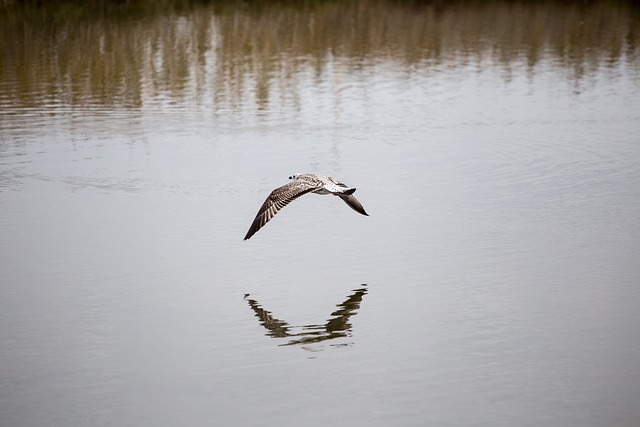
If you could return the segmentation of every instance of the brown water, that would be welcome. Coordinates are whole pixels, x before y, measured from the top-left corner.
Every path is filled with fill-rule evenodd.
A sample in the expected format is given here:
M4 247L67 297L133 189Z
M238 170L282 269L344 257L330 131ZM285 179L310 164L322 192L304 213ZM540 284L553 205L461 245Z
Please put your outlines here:
M640 12L627 2L472 2L465 4L372 1L194 4L164 2L83 5L68 3L30 5L3 3L0 21L0 426L131 425L167 426L234 425L636 426L640 424L640 286ZM359 216L334 197L307 195L289 205L250 240L242 240L264 197L298 171L332 175L353 186L370 217Z

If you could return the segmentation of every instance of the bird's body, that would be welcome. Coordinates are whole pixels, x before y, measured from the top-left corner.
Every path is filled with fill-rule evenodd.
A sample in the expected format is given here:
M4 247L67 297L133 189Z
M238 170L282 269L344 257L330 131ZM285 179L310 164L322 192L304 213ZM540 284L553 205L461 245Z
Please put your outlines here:
M278 188L272 191L261 207L244 239L247 240L251 237L285 206L297 198L308 193L314 193L322 195L331 194L339 197L348 205L357 212L363 215L369 216L360 203L353 195L357 188L350 187L332 177L309 174L298 174L288 177L293 181Z

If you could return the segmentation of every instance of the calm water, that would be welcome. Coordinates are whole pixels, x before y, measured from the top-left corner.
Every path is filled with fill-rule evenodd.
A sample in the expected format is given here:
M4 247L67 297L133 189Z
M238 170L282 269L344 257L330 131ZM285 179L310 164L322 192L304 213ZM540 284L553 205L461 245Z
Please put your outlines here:
M449 7L374 1L298 4L142 6L137 2L95 9L4 4L0 22L0 426L194 426L227 425L260 426L640 426L640 14L627 3L478 3ZM332 175L351 185L370 216L359 216L334 197L309 195L291 204L248 242L242 239L265 196L297 171Z

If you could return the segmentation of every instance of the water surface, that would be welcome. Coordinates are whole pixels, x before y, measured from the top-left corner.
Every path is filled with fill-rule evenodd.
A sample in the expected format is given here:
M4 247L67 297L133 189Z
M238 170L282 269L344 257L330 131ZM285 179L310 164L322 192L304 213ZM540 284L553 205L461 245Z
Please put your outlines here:
M123 4L104 7L36 7L7 3L0 17L0 407L4 426L83 425L426 425L637 426L640 420L636 397L640 394L640 266L640 60L638 11L627 2L422 4L417 2L356 1L347 3L214 4ZM307 195L291 204L249 241L241 240L268 193L299 171L332 175L353 186L370 217L359 216L334 197Z

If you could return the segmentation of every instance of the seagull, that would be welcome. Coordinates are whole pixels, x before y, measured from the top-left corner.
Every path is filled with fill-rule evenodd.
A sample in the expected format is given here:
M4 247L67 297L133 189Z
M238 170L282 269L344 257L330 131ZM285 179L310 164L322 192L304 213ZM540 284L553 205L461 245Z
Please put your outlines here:
M292 201L305 194L310 193L314 193L322 195L331 194L339 197L350 207L357 212L363 215L368 216L362 205L353 195L357 188L348 186L332 177L326 176L321 176L308 173L306 174L296 174L289 177L292 182L286 184L272 191L259 210L246 235L243 240L248 240L261 228L278 213L281 209Z

